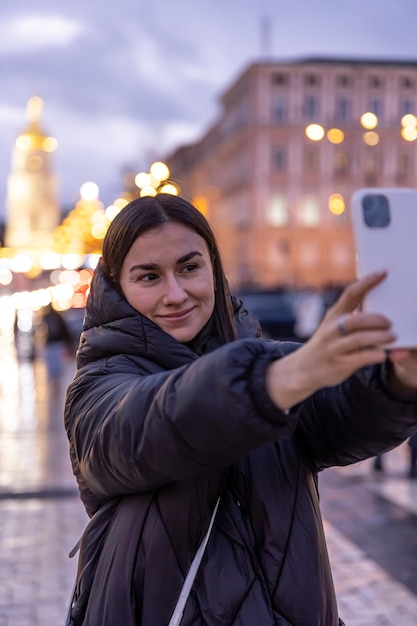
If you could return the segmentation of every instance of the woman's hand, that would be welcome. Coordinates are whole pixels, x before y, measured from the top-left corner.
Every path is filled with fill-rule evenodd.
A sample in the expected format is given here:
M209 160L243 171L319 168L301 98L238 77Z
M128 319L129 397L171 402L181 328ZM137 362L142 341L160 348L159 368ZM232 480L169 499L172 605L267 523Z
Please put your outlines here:
M385 271L364 277L348 286L334 305L329 308L321 324L309 340L296 351L272 363L267 370L266 382L268 392L274 402L282 409L287 409L309 396L320 388L339 384L360 368L372 364L384 362L387 356L385 346L395 340L389 320L381 314L360 312L357 308L367 293L386 277ZM417 376L417 355L405 354L396 355L393 350L391 358L395 360L393 376L400 381L406 381Z

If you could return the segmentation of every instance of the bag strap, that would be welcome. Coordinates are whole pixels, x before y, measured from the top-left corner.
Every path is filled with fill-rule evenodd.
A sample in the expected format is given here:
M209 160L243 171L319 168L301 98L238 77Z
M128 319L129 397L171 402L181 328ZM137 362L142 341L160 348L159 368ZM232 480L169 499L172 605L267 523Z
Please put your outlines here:
M208 542L210 537L220 502L222 496L219 496L213 511L208 529L195 555L188 572L168 626L179 626L182 619L184 610L193 585Z
M220 495L213 510L208 529L193 559L186 577L177 602L168 626L179 626L182 619L184 610L195 579L208 542L210 537L220 502L221 497ZM75 583L72 593L66 617L65 626L71 626L71 610L74 600L76 588ZM72 558L77 552L80 546L81 538L71 551L68 557Z

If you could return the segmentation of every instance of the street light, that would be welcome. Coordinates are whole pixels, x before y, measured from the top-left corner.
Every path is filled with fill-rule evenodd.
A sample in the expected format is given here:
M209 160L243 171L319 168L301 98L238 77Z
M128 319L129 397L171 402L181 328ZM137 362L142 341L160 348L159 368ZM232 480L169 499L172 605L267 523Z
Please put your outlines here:
M405 114L401 119L401 135L403 139L409 142L415 141L417 138L417 119L415 115L411 114Z
M139 194L141 197L148 196L155 196L159 193L167 193L171 195L179 195L180 191L179 185L174 181L170 180L170 171L168 167L165 163L158 161L151 164L149 172L139 172L135 177L135 184L140 190Z

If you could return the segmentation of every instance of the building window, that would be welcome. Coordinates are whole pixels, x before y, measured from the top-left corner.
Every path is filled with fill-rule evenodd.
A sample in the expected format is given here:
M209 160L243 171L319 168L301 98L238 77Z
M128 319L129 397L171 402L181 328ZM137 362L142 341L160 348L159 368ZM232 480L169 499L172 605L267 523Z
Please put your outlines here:
M316 173L318 169L319 156L317 150L306 150L304 157L304 163L305 171L309 173Z
M272 75L272 83L278 85L288 85L290 81L290 78L288 74L278 73Z
M383 83L382 79L378 76L370 76L368 80L368 85L373 88L377 88L382 87Z
M272 149L272 170L277 171L282 171L286 170L287 159L286 156L286 151L284 147L279 146Z
M401 77L400 80L400 87L403 88L413 88L414 86L414 82L411 78L407 77Z
M381 168L381 160L380 155L379 155L375 153L369 153L367 156L365 163L365 169L366 173L373 174L377 174L380 172Z
M250 205L248 201L242 198L238 198L233 202L229 206L229 217L230 223L237 228L243 229L248 227L250 223L251 215L251 209Z
M304 195L301 199L298 209L298 220L299 224L308 227L313 227L317 226L320 222L320 208L318 199L315 194L308 193Z
M273 121L280 123L287 122L288 106L287 99L284 95L279 95L274 98L273 107Z
M319 112L320 108L319 105L319 101L317 97L312 95L308 95L304 97L303 114L307 120L312 121L319 118Z
M381 120L383 115L383 103L381 99L377 98L371 98L369 101L369 105L368 110L376 115L379 120Z
M281 193L273 193L270 197L266 209L266 219L267 223L273 226L279 227L283 227L287 225L289 221L289 216L287 199L285 195Z
M346 75L338 75L336 79L336 83L338 86L345 87L353 85L353 77Z
M412 172L412 160L411 156L406 154L403 154L399 156L398 163L398 173L400 177L404 177L408 175Z
M344 97L337 97L335 105L335 120L339 122L345 123L350 121L352 116L351 115L351 99Z
M333 164L333 168L335 176L343 176L349 174L349 168L350 162L348 154L346 152L338 150L334 153Z
M415 112L415 106L414 101L413 101L409 99L404 99L400 101L400 107L399 105L400 113L400 117L402 117L405 115L410 114L414 114Z
M308 74L304 76L304 83L309 86L318 86L320 83L320 78L318 75L312 74Z
M309 241L304 241L299 248L299 257L300 265L306 268L312 269L311 268L318 265L320 261L321 253L319 245L315 242Z

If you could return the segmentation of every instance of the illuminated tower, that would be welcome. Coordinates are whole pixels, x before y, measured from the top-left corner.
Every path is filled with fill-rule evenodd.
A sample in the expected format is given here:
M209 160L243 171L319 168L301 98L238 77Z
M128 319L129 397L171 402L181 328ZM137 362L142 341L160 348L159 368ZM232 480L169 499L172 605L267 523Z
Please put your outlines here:
M11 172L8 178L7 197L7 216L5 242L7 247L16 248L50 248L52 244L52 233L61 220L60 210L57 198L56 179L51 170L51 153L57 149L57 142L55 138L46 136L39 125L43 101L38 97L33 97L28 100L27 109L28 127L18 136L12 155L12 161Z

